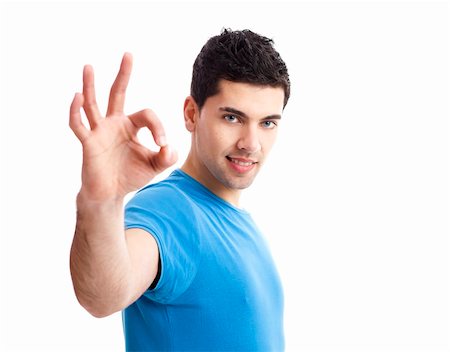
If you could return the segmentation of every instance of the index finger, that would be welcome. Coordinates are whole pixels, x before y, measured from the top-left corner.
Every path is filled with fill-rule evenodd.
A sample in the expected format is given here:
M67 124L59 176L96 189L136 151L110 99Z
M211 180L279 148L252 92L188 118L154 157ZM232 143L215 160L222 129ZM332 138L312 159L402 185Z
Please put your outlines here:
M122 60L119 71L115 80L111 88L107 112L107 116L114 114L118 114L123 113L126 91L131 73L132 67L132 55L129 53L125 53Z
M145 127L147 127L151 132L153 136L156 143L161 147L163 147L167 145L164 128L161 122L153 111L149 109L144 110L140 111L129 116L129 118L134 125L139 129Z

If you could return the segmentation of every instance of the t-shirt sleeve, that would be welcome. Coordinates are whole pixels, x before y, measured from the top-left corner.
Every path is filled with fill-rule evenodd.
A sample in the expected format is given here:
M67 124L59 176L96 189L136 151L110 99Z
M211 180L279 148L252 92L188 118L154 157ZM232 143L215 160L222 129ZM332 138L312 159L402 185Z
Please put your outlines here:
M168 303L178 297L189 287L197 272L199 257L199 250L200 244L196 220L191 202L178 190L168 185L158 185L145 188L138 192L127 204L125 208L125 229L140 228L154 236L159 248L161 264L161 275L155 288L147 291L143 294L152 300L162 303Z

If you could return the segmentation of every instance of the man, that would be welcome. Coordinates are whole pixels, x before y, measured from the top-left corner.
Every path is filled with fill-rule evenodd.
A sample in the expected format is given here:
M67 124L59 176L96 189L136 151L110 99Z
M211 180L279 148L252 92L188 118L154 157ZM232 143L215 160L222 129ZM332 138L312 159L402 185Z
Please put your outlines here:
M96 103L92 67L85 66L83 74L83 93L75 95L70 112L70 126L83 145L82 187L77 197L77 224L71 252L71 272L76 295L81 305L97 318L122 310L126 345L128 351L196 350L207 351L278 351L284 348L283 323L283 295L278 275L265 242L249 214L238 206L241 190L250 185L260 169L275 140L282 113L289 97L290 83L285 64L273 47L273 41L247 30L241 31L224 30L220 35L210 38L200 52L194 64L190 96L186 98L184 105L185 126L192 136L190 152L183 166L161 182L144 187L151 179L176 162L176 153L168 146L161 123L152 111L144 110L128 116L123 113L125 94L131 71L132 59L128 53L124 55L118 75L111 89L106 118L102 118ZM136 132L144 126L150 130L160 150L150 151L139 143ZM124 198L128 193L140 189L137 193L123 210ZM81 108L85 111L91 129L81 123Z

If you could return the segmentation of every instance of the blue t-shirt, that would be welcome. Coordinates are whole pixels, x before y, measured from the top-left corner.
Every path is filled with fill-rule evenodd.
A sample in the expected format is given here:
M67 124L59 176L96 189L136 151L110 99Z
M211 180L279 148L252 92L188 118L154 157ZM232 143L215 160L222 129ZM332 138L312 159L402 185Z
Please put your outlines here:
M146 187L139 191L125 207L125 228L142 228L155 237L160 251L161 275L155 288L149 289L135 302L123 311L124 332L127 351L282 351L284 347L283 320L283 295L280 281L266 243L248 212L238 208L218 197L201 184L179 169L163 181Z

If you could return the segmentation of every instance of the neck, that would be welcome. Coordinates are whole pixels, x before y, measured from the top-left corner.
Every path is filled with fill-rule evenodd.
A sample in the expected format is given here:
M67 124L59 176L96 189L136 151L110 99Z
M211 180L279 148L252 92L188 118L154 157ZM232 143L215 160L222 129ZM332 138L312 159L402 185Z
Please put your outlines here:
M240 190L231 189L224 186L219 180L214 177L208 169L194 158L190 152L188 156L181 169L181 170L210 190L214 194L219 197L237 207L239 207L239 204L241 192Z

